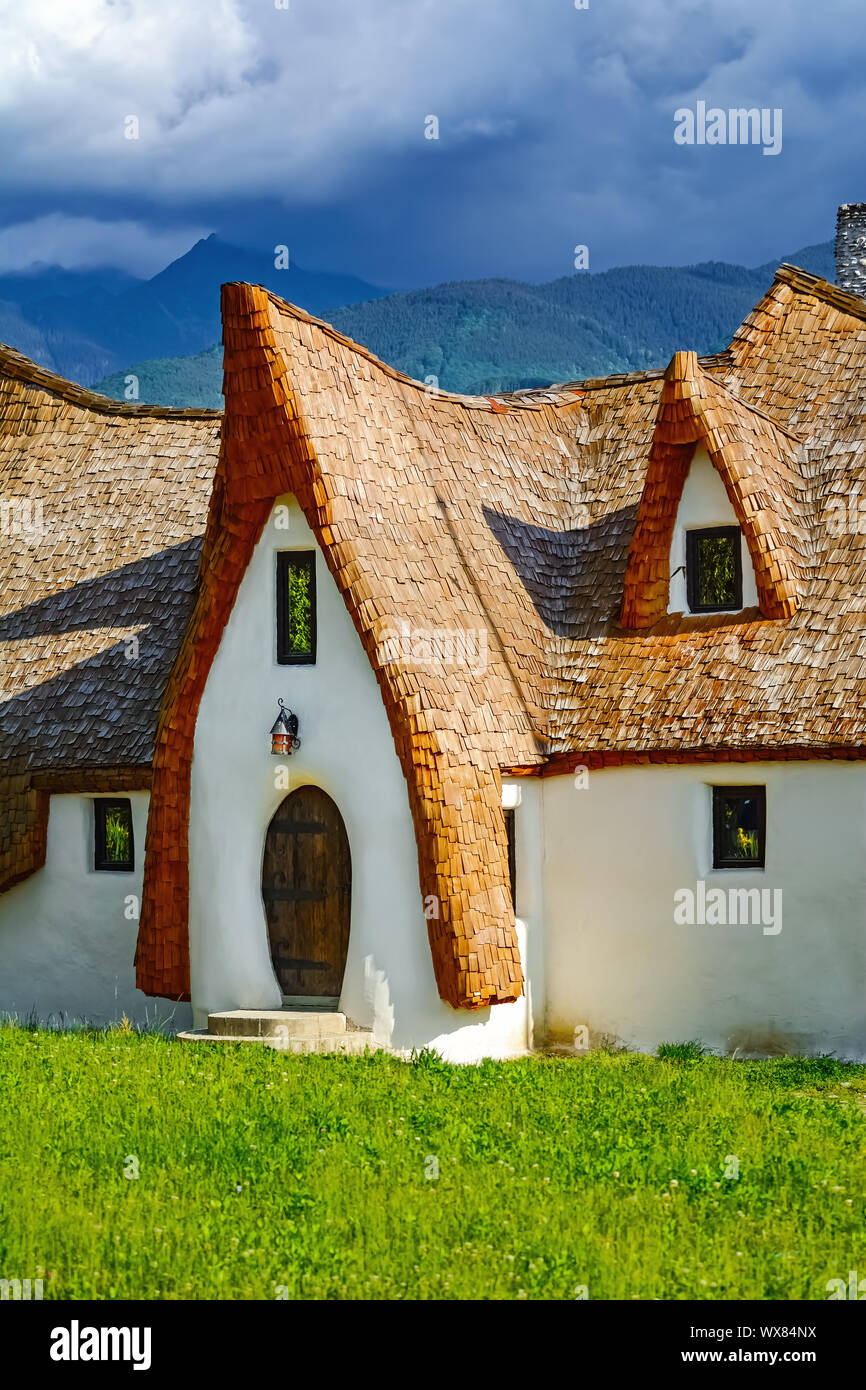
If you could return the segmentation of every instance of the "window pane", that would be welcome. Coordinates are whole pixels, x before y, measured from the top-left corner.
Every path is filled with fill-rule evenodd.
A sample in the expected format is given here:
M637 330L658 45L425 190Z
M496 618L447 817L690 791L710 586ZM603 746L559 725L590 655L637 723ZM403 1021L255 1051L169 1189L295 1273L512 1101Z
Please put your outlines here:
M126 808L112 807L106 811L104 827L105 842L104 846L105 862L110 863L128 863L131 856L131 814Z
M512 902L512 908L515 909L516 901L516 846L515 823L515 809L507 808L504 812L507 840L509 879Z
M112 870L131 871L134 866L134 841L131 805L130 800L98 798L94 802L95 818L95 852L94 869L99 870Z
M700 607L713 608L731 607L738 602L735 547L739 542L739 538L728 534L704 534L697 539L697 602Z
M316 589L315 552L310 551L278 552L276 573L277 623L277 662L284 664L314 664L316 657Z
M765 788L728 791L722 788L714 788L715 810L715 833L714 860L717 865L762 864L764 856L763 839L765 816Z
M288 648L290 652L298 654L309 654L312 650L312 597L311 588L312 566L307 563L289 563L287 570L288 598Z

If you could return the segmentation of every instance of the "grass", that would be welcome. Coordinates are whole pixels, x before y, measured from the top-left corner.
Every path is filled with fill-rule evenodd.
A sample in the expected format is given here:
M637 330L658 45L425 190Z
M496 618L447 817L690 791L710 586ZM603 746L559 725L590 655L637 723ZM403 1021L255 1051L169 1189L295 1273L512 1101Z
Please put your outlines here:
M686 1042L674 1043L665 1043L660 1045L657 1051L657 1056L664 1060L697 1060L706 1054L708 1050L703 1046L699 1040L691 1040Z
M584 1285L591 1299L825 1299L827 1280L866 1270L865 1224L866 1068L825 1059L736 1062L695 1054L694 1043L670 1058L596 1052L578 1061L541 1057L458 1069L427 1053L408 1063L379 1054L361 1058L292 1057L249 1045L189 1045L127 1029L62 1033L5 1026L0 1035L0 1278L44 1278L46 1298L573 1299Z

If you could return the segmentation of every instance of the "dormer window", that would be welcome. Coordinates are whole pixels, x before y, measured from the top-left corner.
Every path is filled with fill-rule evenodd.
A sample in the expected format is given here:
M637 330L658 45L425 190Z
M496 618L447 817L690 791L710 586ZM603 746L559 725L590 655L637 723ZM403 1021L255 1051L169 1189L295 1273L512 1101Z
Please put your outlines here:
M743 606L743 588L741 546L741 532L739 526L723 526L686 531L686 574L688 606L692 614L740 610Z
M787 619L795 613L805 592L811 547L804 496L802 441L733 394L710 372L702 369L694 352L676 352L666 372L626 566L620 621L623 628L649 630L668 615L727 613L757 610L764 619Z

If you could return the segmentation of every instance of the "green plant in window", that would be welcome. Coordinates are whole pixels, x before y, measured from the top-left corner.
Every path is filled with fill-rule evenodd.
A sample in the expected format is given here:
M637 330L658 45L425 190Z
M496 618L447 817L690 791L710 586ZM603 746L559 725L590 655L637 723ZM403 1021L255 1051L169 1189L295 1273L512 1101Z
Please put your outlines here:
M291 651L297 653L306 653L312 650L311 568L306 565L290 565L288 569L288 620L289 642Z
M703 536L699 542L698 599L701 606L712 608L722 608L733 603L736 597L736 584L735 541L731 536Z
M758 860L760 856L759 835L756 826L748 826L748 820L754 822L754 808L750 802L729 801L725 804L723 813L725 853L729 859ZM747 824L740 823L745 819Z
M130 826L128 817L125 811L121 809L111 809L106 812L105 821L105 835L106 857L110 863L121 863L128 862L130 858Z

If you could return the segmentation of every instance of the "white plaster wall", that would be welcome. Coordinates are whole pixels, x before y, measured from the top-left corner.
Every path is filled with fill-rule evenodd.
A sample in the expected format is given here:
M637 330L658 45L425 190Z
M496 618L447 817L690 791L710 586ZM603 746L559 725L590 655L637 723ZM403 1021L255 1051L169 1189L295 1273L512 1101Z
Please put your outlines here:
M863 1060L866 1056L866 772L863 763L816 762L608 769L589 773L587 788L577 791L572 777L544 779L546 937L549 1033L554 1040L570 1040L576 1025L587 1024L596 1043L605 1034L645 1051L663 1042L697 1038L716 1049L823 1051ZM711 784L764 784L767 789L766 869L712 870L711 788ZM710 886L782 889L782 931L765 935L761 926L687 926L674 923L674 892L695 887L699 878Z
M287 761L291 788L316 783L332 797L345 820L352 856L352 921L341 1009L359 1025L373 1028L378 1041L398 1049L430 1045L455 1061L516 1054L527 1046L526 1000L471 1013L455 1010L439 999L435 984L418 877L417 854L406 783L398 760L380 691L365 653L321 554L317 552L318 644L315 666L279 666L276 661L275 572L277 550L317 549L315 539L293 498L283 497L276 505L290 508L290 529L277 529L275 509L251 560L206 684L195 734L190 821L190 922L191 984L196 1023L203 1027L208 1012L228 1008L278 1008L282 997L270 961L261 886L262 855L268 822L288 791L274 782L281 760L271 755L269 733L281 698L299 716L301 747Z
M668 613L688 613L686 574L682 568L686 562L686 534L688 530L716 526L730 526L739 524L722 479L704 448L697 448L683 489L672 539L670 555L670 583ZM754 569L745 538L741 534L741 550L744 608L757 607L758 601Z
M543 801L541 780L535 777L503 780L503 804L515 808L515 844L516 876L515 909L518 938L524 972L527 1010L527 1040L530 1047L544 1040L546 1028L546 1001L543 852Z
M134 872L94 871L94 797L82 795L53 795L50 800L45 867L0 896L0 1011L26 1017L33 1011L43 1021L68 1023L85 1020L100 1024L119 1020L124 1012L134 1023L164 1022L172 1029L190 1026L190 1006L148 998L135 988L133 965L138 925L137 911L141 896L143 855L149 795L145 792L117 793L131 801L136 865Z

